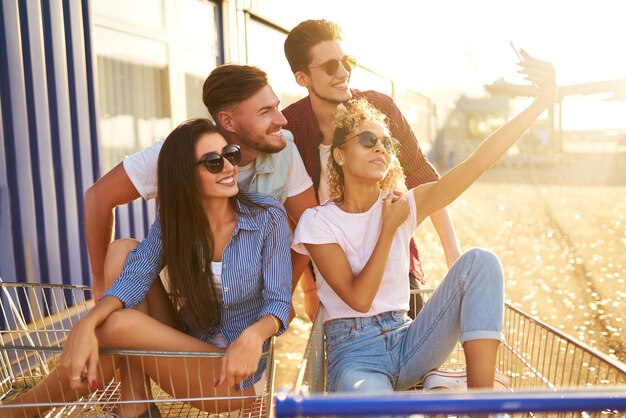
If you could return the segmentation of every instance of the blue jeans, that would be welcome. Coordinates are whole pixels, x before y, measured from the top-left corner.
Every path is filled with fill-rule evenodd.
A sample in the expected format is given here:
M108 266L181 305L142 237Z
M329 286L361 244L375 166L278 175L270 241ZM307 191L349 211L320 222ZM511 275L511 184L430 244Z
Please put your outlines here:
M344 318L327 321L324 325L328 363L328 390L335 392L349 391L382 392L405 389L419 383L425 373L440 366L447 358L458 341L462 343L469 340L484 339L502 340L502 327L504 307L504 283L502 267L496 255L489 251L481 249L471 249L459 258L413 322L404 311L392 311L369 317L357 318Z

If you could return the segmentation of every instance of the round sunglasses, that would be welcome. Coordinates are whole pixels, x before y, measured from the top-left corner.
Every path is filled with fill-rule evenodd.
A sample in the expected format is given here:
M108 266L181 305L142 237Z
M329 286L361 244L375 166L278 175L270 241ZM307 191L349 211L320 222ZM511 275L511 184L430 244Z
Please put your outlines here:
M396 139L388 136L379 137L374 133L370 131L364 131L347 139L342 142L340 146L344 145L350 140L359 137L359 143L366 148L373 148L377 143L379 139L380 139L383 146L386 151L393 154L398 146L398 143Z
M222 154L215 152L210 152L204 155L196 164L201 164L210 172L214 174L221 172L224 166L224 159L228 160L228 162L234 166L238 165L241 158L240 147L237 145L229 144L222 149Z
M357 61L355 57L347 55L340 58L342 60L332 59L323 64L319 66L311 66L311 68L320 68L324 70L328 76L334 76L337 72L339 68L340 63L346 71L351 72L356 66Z

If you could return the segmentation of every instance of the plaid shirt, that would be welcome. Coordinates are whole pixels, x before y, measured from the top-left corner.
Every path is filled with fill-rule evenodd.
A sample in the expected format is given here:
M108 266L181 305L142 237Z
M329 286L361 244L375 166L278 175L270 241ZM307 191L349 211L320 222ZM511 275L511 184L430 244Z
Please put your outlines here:
M437 180L439 175L424 155L415 136L406 120L391 98L384 94L370 90L366 91L352 90L353 98L365 98L371 104L386 115L392 137L396 138L401 146L401 151L398 156L405 173L407 187L411 189L421 184ZM296 145L302 157L305 166L312 179L317 193L320 181L320 159L319 146L323 137L308 96L283 109L283 113L289 123L284 127L293 133ZM414 240L411 239L410 250L411 257L410 272L424 284L424 274L419 260L417 247Z

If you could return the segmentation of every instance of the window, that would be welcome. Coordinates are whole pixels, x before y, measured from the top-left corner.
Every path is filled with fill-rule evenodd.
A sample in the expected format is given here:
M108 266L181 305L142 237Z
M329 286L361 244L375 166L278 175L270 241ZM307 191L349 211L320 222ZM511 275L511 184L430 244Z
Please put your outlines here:
M166 47L163 43L104 28L96 28L95 34L98 47L97 65L98 69L98 101L100 117L100 149L102 172L107 172L121 161L125 155L131 154L148 146L156 140L167 136L172 126L172 118L170 94L169 69L167 60Z
M281 102L280 108L283 108L305 96L307 92L296 84L293 74L284 55L283 48L286 34L260 20L256 20L252 15L246 21L246 42L247 60L249 65L257 66L268 74L270 84L275 93L280 98Z
M187 118L209 116L201 100L202 85L207 76L220 62L220 44L217 7L214 3L198 0L140 0L129 2L118 0L96 0L94 4L95 18L94 43L97 56L101 170L104 174L123 160L124 156L134 153L167 136L173 127Z
M140 64L101 56L97 58L100 90L99 99L101 136L100 149L104 172L111 169L127 155L150 145L156 138L165 137L169 132L171 125L170 99L167 67L159 67Z
M178 3L180 9L178 15L178 25L177 37L180 48L178 61L182 67L184 75L185 101L185 112L186 118L209 117L207 110L202 101L202 86L207 76L219 63L219 40L217 16L217 5L208 2L195 0L186 0ZM213 21L213 24L206 24Z

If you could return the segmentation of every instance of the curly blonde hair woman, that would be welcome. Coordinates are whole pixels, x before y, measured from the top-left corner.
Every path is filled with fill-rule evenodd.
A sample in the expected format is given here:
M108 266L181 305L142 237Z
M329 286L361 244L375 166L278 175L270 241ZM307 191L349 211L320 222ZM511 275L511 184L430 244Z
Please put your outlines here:
M318 296L324 307L323 316L327 356L327 389L332 392L354 391L377 392L408 388L423 380L426 387L436 386L429 372L441 365L458 342L462 344L467 365L467 384L469 388L493 388L497 350L500 343L504 308L504 275L497 255L482 249L472 249L460 256L414 321L406 315L409 305L409 242L419 224L434 212L451 203L506 152L547 107L554 103L557 90L554 70L549 63L536 60L525 53L522 72L537 86L538 96L528 107L484 140L470 156L436 181L419 185L405 193L398 191L403 180L389 129L384 122L384 116L362 101L350 102L336 114L332 151L330 158L332 193L336 198L304 212L297 226L292 243L292 250L311 256L315 267Z
M346 135L350 132L356 131L359 126L365 121L376 121L388 127L386 120L386 116L364 99L350 100L347 105L339 105L333 124L334 131L333 144L330 151L331 158L328 159L328 177L330 198L339 201L343 201L344 187L343 169L337 162L333 156L335 148L341 148L347 142ZM406 191L405 176L397 156L398 149L397 141L392 139L394 149L389 167L389 171L385 177L380 183L380 188L387 193L392 190L401 191Z

